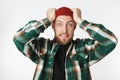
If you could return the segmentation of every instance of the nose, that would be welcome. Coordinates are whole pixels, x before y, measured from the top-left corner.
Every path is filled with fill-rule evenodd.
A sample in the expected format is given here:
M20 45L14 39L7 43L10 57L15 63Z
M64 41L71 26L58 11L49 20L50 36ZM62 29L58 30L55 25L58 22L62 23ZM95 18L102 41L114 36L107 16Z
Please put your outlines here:
M65 33L67 32L67 25L64 25L63 28L62 32L63 30L63 33Z

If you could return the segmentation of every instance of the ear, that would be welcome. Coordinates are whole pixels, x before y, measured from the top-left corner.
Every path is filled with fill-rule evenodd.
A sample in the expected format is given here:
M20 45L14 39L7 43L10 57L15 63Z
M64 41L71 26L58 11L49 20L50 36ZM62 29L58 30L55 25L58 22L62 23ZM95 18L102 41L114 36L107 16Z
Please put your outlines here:
M52 23L51 25L54 30L55 27L55 23Z
M77 24L75 23L74 31L76 28Z

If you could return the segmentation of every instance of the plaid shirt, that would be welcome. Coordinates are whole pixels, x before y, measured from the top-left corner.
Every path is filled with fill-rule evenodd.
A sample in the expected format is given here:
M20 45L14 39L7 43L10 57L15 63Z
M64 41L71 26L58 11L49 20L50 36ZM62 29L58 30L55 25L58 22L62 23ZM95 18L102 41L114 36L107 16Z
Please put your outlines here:
M103 25L89 22L85 20L78 26L89 34L91 38L79 39L77 39L71 42L71 43L66 54L65 65L65 74L66 80L91 80L91 77L89 67L100 60L104 57L114 49L117 43L117 40L114 34L110 31L106 29ZM41 21L39 21L33 20L29 22L22 28L18 30L14 37L14 42L16 46L26 57L30 58L33 62L37 64L33 80L52 80L53 71L54 57L58 50L60 45L53 40L42 38L39 37L39 34L45 30L50 24L49 20L46 18Z

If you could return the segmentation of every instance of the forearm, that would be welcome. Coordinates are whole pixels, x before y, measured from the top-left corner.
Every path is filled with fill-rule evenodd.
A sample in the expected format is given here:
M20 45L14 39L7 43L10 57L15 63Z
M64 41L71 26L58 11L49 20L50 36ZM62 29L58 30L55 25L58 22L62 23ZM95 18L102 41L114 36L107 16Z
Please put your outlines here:
M14 36L14 42L18 48L22 51L24 46L27 42L33 38L37 38L41 32L45 32L44 31L50 24L49 20L46 18L40 21L33 20L27 23L24 27L17 31L17 32Z
M101 47L107 48L105 49L104 49L107 53L111 51L109 50L113 51L111 50L116 46L117 42L117 38L116 37L111 31L107 29L101 24L97 24L89 22L88 22L84 20L80 25L80 27L84 30L90 35L92 39L96 41L97 43L94 44L95 47L98 43Z

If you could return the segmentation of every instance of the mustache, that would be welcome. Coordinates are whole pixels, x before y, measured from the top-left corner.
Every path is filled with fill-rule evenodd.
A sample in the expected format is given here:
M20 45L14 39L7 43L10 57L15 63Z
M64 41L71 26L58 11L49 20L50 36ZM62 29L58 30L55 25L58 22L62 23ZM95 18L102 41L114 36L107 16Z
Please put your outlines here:
M73 33L60 33L62 34L58 34L61 35L73 35Z

